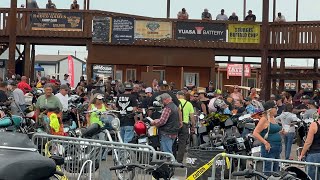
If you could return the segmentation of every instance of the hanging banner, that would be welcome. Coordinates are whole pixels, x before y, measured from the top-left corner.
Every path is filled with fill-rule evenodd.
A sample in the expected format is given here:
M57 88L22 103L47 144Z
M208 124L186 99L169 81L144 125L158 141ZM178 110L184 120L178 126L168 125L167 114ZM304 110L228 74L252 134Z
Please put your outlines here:
M177 40L194 40L215 41L226 41L226 25L221 23L210 23L202 22L204 23L196 22L180 22L180 21L176 23L176 32L175 30Z
M297 81L295 80L285 80L284 83L284 90L287 91L296 91L297 85Z
M148 21L136 20L135 23L135 38L138 39L171 39L172 37L172 23L170 22L166 22Z
M196 84L196 74L194 73L184 73L185 75L185 86L190 87L195 86Z
M69 55L68 58L68 72L70 79L70 86L73 87L74 87L74 74L75 76L74 69L74 61L72 57L72 56Z
M82 31L83 25L83 18L82 13L78 12L32 12L31 15L31 24L32 30L40 30L59 31Z
M93 17L92 28L92 42L99 43L109 43L111 38L110 39L111 33L111 17L107 17L95 16Z
M239 76L241 77L243 73L242 71L243 69L243 65L241 64L228 64L227 67L227 77L232 76ZM245 71L244 73L245 77L250 77L251 75L251 68L250 64L245 64L244 67L245 67Z
M246 24L229 24L228 29L228 42L237 43L260 43L260 25Z
M306 92L312 92L313 90L313 81L307 80L302 80L301 79L300 84L301 89L302 89Z
M92 66L93 70L92 69L93 74L93 78L95 78L96 76L103 77L101 78L105 79L109 77L112 77L113 79L113 72L114 70L112 65L100 65L96 64Z
M114 17L112 20L112 38L111 42L114 43L128 44L132 44L134 40L134 20L133 18L125 17Z

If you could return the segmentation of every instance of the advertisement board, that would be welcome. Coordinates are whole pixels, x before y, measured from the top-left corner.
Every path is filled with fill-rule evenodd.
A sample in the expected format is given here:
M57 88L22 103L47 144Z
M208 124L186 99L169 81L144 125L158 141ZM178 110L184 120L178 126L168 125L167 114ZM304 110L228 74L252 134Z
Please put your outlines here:
M113 43L132 44L134 41L134 19L129 17L114 17L112 20L112 36L111 42Z
M138 39L168 39L172 38L172 23L170 22L149 21L148 21L136 20L135 23L135 38Z
M246 24L229 24L228 29L228 42L237 43L260 43L260 25Z
M195 40L214 41L226 41L226 24L218 23L197 22L177 22L176 25L176 29L175 33L177 41L178 40Z
M93 16L92 31L92 42L101 43L106 43L110 42L111 30L111 17L109 17L95 16L94 18Z
M243 72L242 73L243 69L243 65L241 64L228 64L227 67L227 74L228 78L230 76L242 76ZM245 67L245 71L244 73L245 77L250 77L251 75L251 68L250 64L245 64L244 67Z
M82 31L83 27L83 18L82 13L78 12L32 12L31 15L31 26L32 30L40 30L59 31Z

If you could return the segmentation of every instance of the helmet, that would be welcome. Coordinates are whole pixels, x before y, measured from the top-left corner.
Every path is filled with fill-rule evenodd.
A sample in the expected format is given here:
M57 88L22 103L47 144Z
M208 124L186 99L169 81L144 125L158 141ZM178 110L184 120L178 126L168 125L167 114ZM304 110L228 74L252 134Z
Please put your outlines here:
M147 127L146 127L145 123L141 121L137 121L134 125L134 130L138 136L146 134Z

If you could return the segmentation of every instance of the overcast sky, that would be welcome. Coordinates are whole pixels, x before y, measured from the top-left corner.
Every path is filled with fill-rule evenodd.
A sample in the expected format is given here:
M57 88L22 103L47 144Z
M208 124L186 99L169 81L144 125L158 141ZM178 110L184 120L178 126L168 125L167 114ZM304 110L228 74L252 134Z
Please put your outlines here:
M91 0L90 9L94 9L131 14L160 18L166 18L166 0ZM200 19L204 8L208 8L214 18L219 13L222 8L225 9L225 13L229 16L232 12L236 12L240 19L243 19L243 0L171 0L171 17L175 18L178 11L185 7L191 19ZM320 0L300 0L299 7L299 21L307 21L320 20L319 11ZM86 47L63 47L59 46L55 47L49 47L37 46L36 54L57 54L58 50L62 54L73 54L77 51L77 57L84 58L86 55ZM286 17L287 21L295 21L296 13L296 0L277 0L276 7L276 12L281 12ZM257 17L257 21L261 21L262 17L262 0L247 0L247 11L251 9ZM73 0L52 0L56 5L58 9L68 9ZM6 8L10 7L10 0L0 0L0 8ZM48 0L37 0L39 7L44 8ZM273 5L273 0L270 0L270 16L269 20L272 21ZM25 4L26 0L18 0L18 6ZM83 0L78 0L81 9L83 7Z

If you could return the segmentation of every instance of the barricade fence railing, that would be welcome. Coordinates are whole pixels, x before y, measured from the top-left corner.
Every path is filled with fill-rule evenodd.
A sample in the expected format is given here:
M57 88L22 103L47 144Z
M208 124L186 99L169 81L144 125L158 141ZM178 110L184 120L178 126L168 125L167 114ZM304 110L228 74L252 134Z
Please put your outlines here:
M208 180L233 179L242 179L244 178L236 177L232 176L232 172L242 171L246 169L251 169L269 176L271 175L271 172L278 172L283 171L286 167L293 166L298 168L309 174L313 172L313 176L310 177L313 179L318 179L320 170L320 163L315 163L300 161L287 160L279 159L266 158L250 156L239 155L223 153L219 153L214 157L212 162L211 177L208 178ZM196 175L199 176L200 173Z
M110 172L109 168L118 165L124 165L133 163L138 164L149 164L153 161L164 159L164 158L171 161L176 161L172 154L157 151L151 146L127 143L112 142L100 140L69 137L49 135L38 133L33 135L32 140L38 148L39 152L43 155L57 155L63 157L65 162L62 166L62 170L66 176L72 179L78 179L81 170L81 179L135 179L139 180L142 179L147 180L152 179L151 175L140 169L136 169L133 171L122 171ZM84 165L87 160L93 162Z

